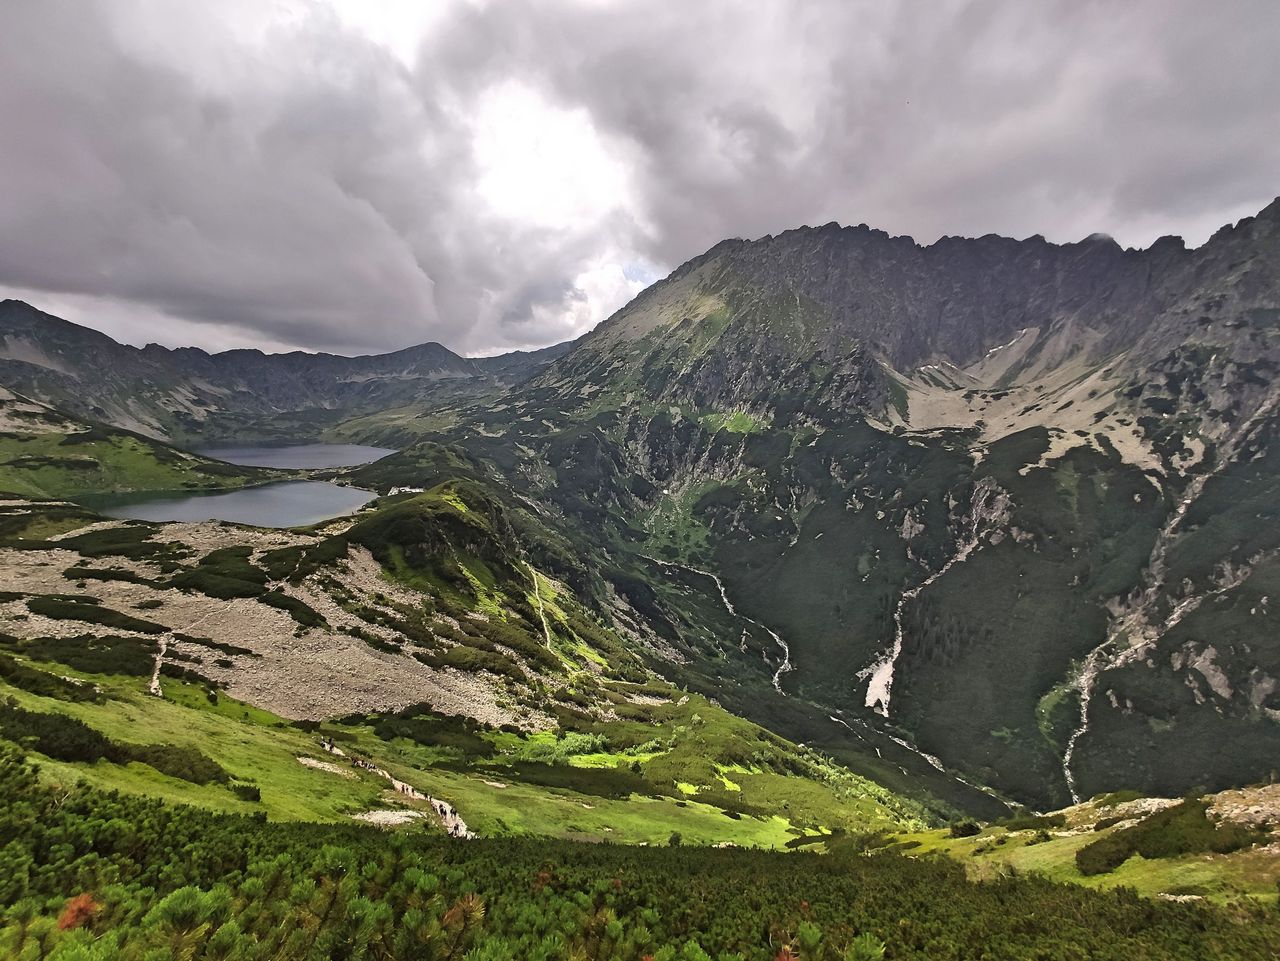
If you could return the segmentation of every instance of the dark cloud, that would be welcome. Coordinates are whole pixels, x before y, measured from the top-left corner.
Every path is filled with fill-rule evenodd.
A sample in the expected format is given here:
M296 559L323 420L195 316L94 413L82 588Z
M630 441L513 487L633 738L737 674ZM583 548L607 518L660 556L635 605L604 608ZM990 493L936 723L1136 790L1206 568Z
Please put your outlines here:
M651 256L671 264L729 235L756 235L803 222L864 221L928 241L946 233L1036 233L1072 240L1100 228L1134 244L1180 228L1199 239L1224 219L1258 209L1280 189L1280 73L1269 51L1280 32L1280 5L1260 1L1208 6L1196 3L941 3L932 5L861 3L725 3L692 5L675 15L667 3L583 8L504 3L471 10L436 33L427 49L433 85L452 82L465 92L511 72L546 86L558 101L585 105L599 126L632 145L647 217L653 222Z
M1172 232L1199 243L1219 224L1257 210L1280 191L1280 75L1272 48L1280 30L1280 6L1269 0L1102 3L937 2L930 5L780 0L616 3L515 0L452 6L427 29L417 56L408 63L323 5L303 4L276 18L249 1L224 4L12 0L0 36L0 285L78 308L79 318L136 340L292 345L347 351L382 350L431 339L468 351L539 345L574 335L636 288L631 278L674 266L727 236L756 236L808 222L866 222L928 242L943 234L1037 234L1068 241L1100 229L1135 245Z

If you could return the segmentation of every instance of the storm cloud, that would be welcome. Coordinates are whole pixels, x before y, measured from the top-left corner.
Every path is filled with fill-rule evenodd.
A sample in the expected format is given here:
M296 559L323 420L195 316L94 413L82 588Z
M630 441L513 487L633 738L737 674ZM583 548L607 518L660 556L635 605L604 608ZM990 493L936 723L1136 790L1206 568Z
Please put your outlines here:
M710 2L266 3L243 0L9 0L0 34L0 291L133 342L377 352L435 339L465 353L544 345L580 334L664 272L728 236L756 237L806 223L863 222L928 243L943 235L1034 234L1065 242L1101 230L1132 246L1175 232L1198 244L1220 225L1257 211L1280 191L1280 6L1271 1L1090 3L714 0Z

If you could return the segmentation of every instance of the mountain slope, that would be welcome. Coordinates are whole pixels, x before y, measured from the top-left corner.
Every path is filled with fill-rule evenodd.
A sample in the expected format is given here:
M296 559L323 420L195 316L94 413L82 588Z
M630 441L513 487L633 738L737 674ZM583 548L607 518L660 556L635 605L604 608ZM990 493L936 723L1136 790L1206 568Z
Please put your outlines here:
M430 799L444 800L480 835L528 834L656 844L677 833L691 842L767 846L820 844L831 833L918 829L937 819L925 808L726 711L719 703L666 684L567 588L524 559L504 509L474 484L452 483L420 495L397 498L312 532L262 530L224 525L102 522L67 505L10 500L0 508L0 734L37 754L47 776L280 820L435 824Z
M232 358L281 372L259 409L211 398L207 421L220 428L267 418L296 431L299 417L277 413L295 398L356 405L309 410L316 424L419 443L347 476L361 486L442 489L461 480L498 506L509 528L508 581L526 557L663 674L788 737L824 749L861 774L904 793L919 790L960 810L1000 808L982 788L1043 808L1126 787L1159 794L1228 787L1267 777L1280 746L1280 656L1271 619L1280 527L1275 522L1280 346L1280 201L1190 251L1173 237L1137 252L1098 236L1069 246L1029 240L947 238L927 247L863 227L802 229L752 242L729 240L673 272L529 379L470 405L455 391L447 418L432 415L433 385L472 384L448 358ZM393 547L398 525L418 530L420 511L379 533ZM209 376L226 360L193 354ZM195 377L164 396L205 389ZM525 358L522 375L547 358Z
M727 241L657 283L504 402L431 439L457 446L563 523L571 540L597 546L610 593L675 646L709 685L741 688L752 716L809 738L814 715L883 727L973 779L1045 807L1103 790L1219 788L1266 776L1280 741L1277 653L1265 598L1280 531L1271 521L1280 340L1280 202L1189 251L1174 238L1134 252L1098 236L1071 246L999 238L945 239L927 248L865 228L803 229L755 242ZM410 477L432 459L430 444L362 472L366 479Z

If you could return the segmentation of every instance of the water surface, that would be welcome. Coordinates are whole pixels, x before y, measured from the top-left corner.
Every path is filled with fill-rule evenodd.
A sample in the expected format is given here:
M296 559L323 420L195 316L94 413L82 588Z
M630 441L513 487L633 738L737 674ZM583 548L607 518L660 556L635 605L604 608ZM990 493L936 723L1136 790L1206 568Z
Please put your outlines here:
M397 452L392 449L352 444L329 444L318 443L293 445L254 445L199 448L193 452L202 456L238 465L262 468L302 469L351 467L372 462Z
M85 499L86 505L106 516L158 522L169 521L195 522L209 520L220 520L256 526L280 528L307 525L351 513L378 496L369 491L317 481L284 481L230 491L208 493L108 495Z

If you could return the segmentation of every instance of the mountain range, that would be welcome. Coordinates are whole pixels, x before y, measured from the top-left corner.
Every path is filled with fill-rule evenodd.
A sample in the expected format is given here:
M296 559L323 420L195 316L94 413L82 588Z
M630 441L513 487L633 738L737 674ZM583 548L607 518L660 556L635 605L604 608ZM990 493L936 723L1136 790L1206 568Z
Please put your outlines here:
M1008 801L1046 809L1122 788L1167 795L1234 787L1272 777L1280 754L1280 412L1280 200L1190 250L1176 237L1134 251L1098 234L1074 245L997 237L945 238L927 246L863 226L803 228L753 241L726 240L652 286L578 342L533 353L467 360L436 344L371 357L127 347L13 300L0 305L0 386L61 415L180 445L280 437L390 444L401 452L340 476L375 491L460 485L486 525L437 537L441 509L400 508L399 524L362 534L383 565L431 568L442 552L483 557L500 584L519 580L526 564L555 580L652 670L785 737L825 752L858 773L907 794L915 787L957 809L989 812Z
M567 344L530 352L514 352L488 358L463 358L439 344L429 343L388 354L353 357L302 352L272 354L242 348L211 354L197 348L169 349L152 343L142 348L120 344L100 332L50 316L20 301L0 301L0 384L76 415L174 442L295 436L297 431L312 433L363 413L441 406L447 401L479 400L520 382L569 349Z

